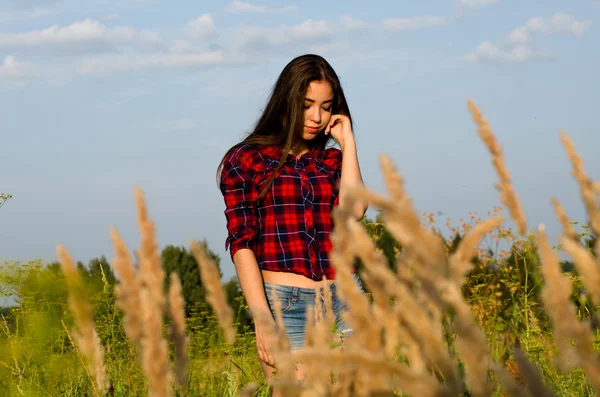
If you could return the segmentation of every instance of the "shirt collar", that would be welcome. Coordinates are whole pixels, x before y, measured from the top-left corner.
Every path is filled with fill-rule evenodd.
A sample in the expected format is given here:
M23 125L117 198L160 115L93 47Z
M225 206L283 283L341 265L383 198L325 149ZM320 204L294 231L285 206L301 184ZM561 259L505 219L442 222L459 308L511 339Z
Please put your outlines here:
M283 148L276 146L261 146L260 150L263 154L276 160L280 160L283 154ZM318 147L312 147L309 151L301 156L298 160L303 159L311 159L321 157L323 156L324 150ZM290 154L286 160L296 160L296 157Z

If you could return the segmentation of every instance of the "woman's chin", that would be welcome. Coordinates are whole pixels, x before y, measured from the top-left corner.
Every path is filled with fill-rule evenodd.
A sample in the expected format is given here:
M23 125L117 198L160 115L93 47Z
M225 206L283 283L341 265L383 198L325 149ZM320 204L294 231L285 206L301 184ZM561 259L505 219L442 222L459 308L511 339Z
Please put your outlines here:
M309 132L305 131L303 135L303 139L307 141L309 141L314 139L322 132L320 131L314 132Z

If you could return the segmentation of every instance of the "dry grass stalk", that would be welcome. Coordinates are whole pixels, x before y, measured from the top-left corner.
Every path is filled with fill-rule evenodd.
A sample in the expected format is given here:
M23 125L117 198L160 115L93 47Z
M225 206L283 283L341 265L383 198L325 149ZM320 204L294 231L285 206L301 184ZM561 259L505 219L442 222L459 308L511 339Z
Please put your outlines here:
M520 390L515 380L507 373L505 369L495 363L489 351L484 333L475 323L470 308L463 298L457 285L448 281L440 280L438 284L444 298L456 313L455 327L458 336L456 344L461 360L465 363L467 380L471 393L475 396L491 396L494 391L494 387L488 376L488 371L492 368L503 387L508 390Z
M142 286L139 299L141 304L142 318L144 330L141 346L140 356L142 365L147 376L149 397L166 397L172 395L172 374L170 368L168 345L163 336L163 316L166 311L166 299L164 293L165 272L163 270L153 221L148 218L146 205L141 189L136 188L135 196L138 213L138 224L141 234L141 245L137 251L140 262L138 276Z
M468 272L472 270L473 265L469 262L476 254L476 250L480 243L481 239L495 228L499 226L504 220L503 218L498 216L489 219L479 224L469 233L464 236L462 241L455 253L450 256L449 261L454 280L458 285L462 285Z
M556 198L552 197L550 200L556 214L557 219L562 226L564 235L571 240L578 241L578 237L576 232L566 212L559 202Z
M382 155L380 157L380 165L384 178L385 185L389 195L392 200L397 201L406 200L412 208L412 205L404 187L404 178L393 164L388 156Z
M578 182L580 189L580 193L588 215L591 228L596 236L600 236L600 210L596 201L593 182L585 173L583 162L581 158L576 151L574 145L571 140L565 132L561 132L560 137L568 157L573 167L572 174Z
M491 367L496 377L499 382L504 388L505 391L502 396L521 397L537 397L537 396L529 394L522 384L518 383L508 370L504 367L496 362L492 362Z
M575 307L569 298L571 290L571 283L567 276L562 274L558 256L551 248L543 226L539 226L537 235L538 249L542 262L542 271L546 284L542 290L541 297L551 318L554 332L554 337L561 353L568 360L574 360L573 365L580 365L585 372L596 393L600 393L600 367L598 363L598 357L593 348L594 340L589 322L583 322L578 320ZM575 342L574 348L570 343L571 337Z
M179 385L185 385L188 380L187 372L189 359L188 355L189 339L185 332L185 302L182 295L182 287L178 274L174 272L170 276L170 285L168 295L170 316L172 320L170 327L171 340L174 342L175 368L175 379Z
M191 251L197 263L202 283L206 289L207 294L206 299L215 312L219 322L223 328L227 343L233 343L235 339L236 333L233 327L233 321L234 317L232 309L227 303L226 295L221 284L219 271L216 265L208 256L204 249L199 242L190 240Z
M600 272L593 256L585 247L569 238L562 237L560 240L564 250L572 257L581 275L582 282L587 290L591 295L594 303L596 305L600 304Z
M296 353L296 358L311 366L320 361L326 361L331 369L340 369L346 367L353 367L358 372L371 376L385 374L385 382L381 383L371 382L366 390L361 391L373 392L388 391L401 389L410 395L421 396L440 396L445 395L442 387L435 378L426 374L418 374L410 369L388 360L380 355L366 350L351 351L342 351L336 350L325 351L321 349L309 348L303 348Z
M487 120L482 114L472 100L468 100L468 106L474 121L478 126L478 134L487 148L491 155L494 167L499 177L500 181L496 186L499 192L502 203L506 205L512 218L518 226L519 232L524 236L527 232L527 223L526 218L511 181L509 172L505 164L501 146L496 140Z
M115 230L111 229L111 235L116 253L113 261L115 270L120 277L120 283L114 288L117 295L117 305L124 311L124 328L127 335L137 348L139 355L139 360L146 376L149 397L169 397L173 395L173 378L169 357L168 345L163 335L163 317L166 313L166 298L164 290L165 273L162 266L155 230L152 220L148 218L146 206L141 189L136 188L135 195L138 212L138 224L141 234L141 245L137 251L140 262L138 272L135 271L131 256L121 238ZM172 309L179 312L182 308L181 300L171 296ZM171 311L173 323L181 323L181 316ZM181 345L185 345L185 339L181 339ZM181 368L177 368L181 376ZM172 289L171 294L176 294Z
M153 304L158 312L164 313L166 301L163 291L165 276L161 261L158 243L156 239L156 232L154 223L148 216L147 209L141 188L136 188L135 193L136 205L138 212L138 224L141 234L141 243L140 248L136 251L139 258L139 277L142 284L146 289L154 303Z
M273 324L271 313L262 312L254 314L256 322L257 319L263 324L262 328L266 331L265 334L267 341L268 349L274 358L277 371L277 378L270 381L271 385L277 387L288 385L294 385L296 378L296 368L297 362L289 360L291 345L286 333L283 318L281 301L277 297L276 289L272 289L272 299L274 307L275 317L275 324ZM256 318L256 314L262 315ZM310 335L307 335L307 339L310 339Z
M244 387L240 392L240 393L239 397L253 397L258 389L258 385L256 382L252 382Z
M382 209L382 216L387 229L393 237L403 245L403 249L414 253L416 260L426 265L431 271L444 277L448 277L448 271L446 254L446 250L442 241L439 236L432 232L422 224L417 213L412 210L410 206L406 205L406 201L402 202L393 202L380 195L363 188L355 188L353 193L361 200L377 206Z
M314 307L308 307L306 314L308 321L305 328L306 342L305 347L327 350L335 347L339 340L335 335L333 331L335 323L335 318L333 315L333 303L331 289L324 279L321 287L316 291ZM305 368L306 378L311 380L309 389L304 390L303 393L310 393L310 395L324 395L334 375L329 367L327 362L321 362Z
M387 335L387 330L382 326L386 324L385 319L391 315L399 315L399 321L413 339L419 344L420 348L412 347L413 353L420 350L428 365L439 368L451 391L458 394L461 389L459 377L454 364L446 352L443 336L443 332L439 324L434 322L434 318L430 317L409 289L388 267L381 253L376 250L374 245L364 229L354 222L348 221L346 225L350 234L356 254L361 258L366 265L364 278L371 281L371 287L375 296L374 313L382 313L374 319L383 328L378 330L378 334ZM415 233L409 237L418 243L418 239L423 235L422 228L418 226ZM391 213L388 217L388 223L396 222L401 223L395 217L396 213ZM391 297L397 298L395 305L402 308L402 311L390 306ZM384 349L389 356L390 351L389 346L382 346L375 351ZM382 299L378 300L376 295L382 295ZM389 166L385 172L392 172ZM417 366L417 371L421 371L421 367ZM393 343L386 338L386 343ZM409 203L408 198L403 203ZM410 235L411 230L405 232Z
M144 336L142 340L141 361L147 377L149 397L168 397L173 395L172 388L172 377L170 366L168 347L167 343L163 336L163 313L157 309L158 304L154 301L153 296L149 289L143 288L141 292L141 303L142 315L144 326Z
M355 282L353 272L353 267L355 256L355 252L353 248L353 243L345 225L351 216L351 212L346 208L352 208L354 201L349 201L333 211L333 216L336 228L330 235L333 247L330 253L330 259L336 273L337 286L336 291L340 300L348 301L348 305L355 309L351 312L344 316L345 319L353 330L354 338L363 346L373 346L373 338L368 336L377 331L376 324L373 324L370 306L368 299L359 289Z
M330 347L328 343L331 339L331 332L323 328L323 303L319 294L316 294L315 301L315 306L308 307L306 311L307 321L305 333L307 338L306 348L313 348L322 350L326 350ZM310 380L303 389L300 394L301 397L306 396L326 396L331 372L327 362L316 362L312 365L304 366L305 380ZM301 360L296 361L304 365Z
M108 383L106 377L106 370L104 360L104 350L95 328L93 309L88 300L84 285L79 276L78 271L71 257L64 246L59 245L57 248L57 255L67 282L69 295L68 304L74 320L77 330L73 332L73 336L79 348L86 360L87 369L89 373L93 374L96 384L94 388L94 392L104 395L108 388Z
M525 354L522 350L518 339L513 350L516 363L518 365L523 377L527 380L526 385L527 389L532 396L537 397L555 397L555 393L544 383L543 377L538 368L526 358Z
M141 281L137 278L133 263L132 258L123 241L116 229L112 228L110 232L116 254L113 259L112 263L116 273L119 277L119 284L114 287L116 296L116 305L123 311L124 315L123 321L125 333L140 353L143 336L143 325L141 305L140 299L141 295Z

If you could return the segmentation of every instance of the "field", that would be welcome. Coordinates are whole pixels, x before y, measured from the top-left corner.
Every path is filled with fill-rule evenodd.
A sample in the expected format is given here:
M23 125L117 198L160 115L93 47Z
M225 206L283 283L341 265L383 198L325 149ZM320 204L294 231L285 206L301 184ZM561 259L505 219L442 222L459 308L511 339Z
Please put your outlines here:
M5 264L0 275L0 296L17 295L19 305L3 310L0 325L0 390L4 396L268 396L270 387L263 378L256 354L252 320L263 322L268 329L278 372L273 384L289 396L595 396L600 390L599 336L597 306L600 302L600 239L600 184L588 178L582 162L566 133L560 134L589 219L582 225L570 220L557 201L551 199L563 229L559 247L551 246L543 226L530 229L511 182L500 145L479 109L469 100L469 106L479 137L489 152L498 177L500 206L492 209L485 220L474 214L457 226L441 226L432 214L419 214L404 188L401 174L385 156L380 161L388 192L385 197L364 189L356 189L349 200L336 209L332 256L342 296L349 301L348 320L356 332L351 338L337 340L328 312L317 301L307 331L308 345L296 355L288 353L286 336L258 312L252 319L238 290L221 282L219 270L203 245L192 240L188 245L197 264L204 295L201 302L185 302L181 274L166 272L155 237L155 228L141 190L135 190L141 241L134 260L115 229L110 232L116 250L109 269L99 265L95 273L74 264L66 247L57 246L59 263L50 266L37 262ZM353 200L364 200L381 211L376 220L349 221ZM351 266L357 265L368 293L360 294L352 280ZM307 363L309 370L303 383L294 380L294 361ZM559 250L573 261L559 260ZM509 217L516 228L506 227Z

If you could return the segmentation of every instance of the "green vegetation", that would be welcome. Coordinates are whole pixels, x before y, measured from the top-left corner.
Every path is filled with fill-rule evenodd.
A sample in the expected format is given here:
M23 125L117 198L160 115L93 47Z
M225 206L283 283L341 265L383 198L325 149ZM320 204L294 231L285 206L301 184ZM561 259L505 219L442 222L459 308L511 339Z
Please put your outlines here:
M67 287L59 263L44 264L34 261L27 263L10 263L3 266L0 273L0 296L17 296L17 306L2 309L0 340L0 390L5 390L7 396L93 396L92 382L70 333L73 322L67 303ZM462 291L478 323L487 336L488 343L495 359L504 363L517 379L520 375L512 354L512 346L518 338L525 352L541 371L546 382L561 396L582 396L593 395L582 370L563 368L554 364L556 353L551 333L551 325L542 307L540 296L541 279L538 269L539 261L533 239L519 240L508 230L501 227L488 236L478 255L473 258L474 267ZM235 309L238 338L233 345L226 344L213 312L204 300L205 294L194 258L186 248L167 246L162 250L162 263L167 274L174 270L181 278L186 305L186 326L190 341L189 384L178 391L181 396L236 396L244 385L254 381L260 385L257 395L267 395L255 350L252 323L235 277L224 284L229 304ZM111 396L140 396L146 393L144 374L137 360L135 350L123 331L122 314L115 304L114 286L117 281L109 262L102 257L90 260L88 264L78 263L78 270L85 283L95 314L96 328L105 349L105 365ZM392 267L402 248L378 220L364 219L363 224L380 250L385 253ZM572 275L572 301L577 304L579 318L594 318L596 311L587 299L578 275L570 263L564 262L562 267ZM445 241L450 253L462 236L480 221L472 215L470 221L459 228L450 228L450 236ZM595 242L585 227L579 237L581 242L589 248ZM204 245L214 263L219 264L220 258ZM425 214L435 228L434 216ZM506 250L498 249L503 245L509 246Z

